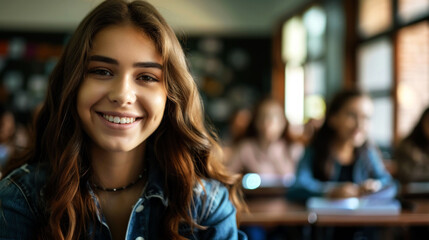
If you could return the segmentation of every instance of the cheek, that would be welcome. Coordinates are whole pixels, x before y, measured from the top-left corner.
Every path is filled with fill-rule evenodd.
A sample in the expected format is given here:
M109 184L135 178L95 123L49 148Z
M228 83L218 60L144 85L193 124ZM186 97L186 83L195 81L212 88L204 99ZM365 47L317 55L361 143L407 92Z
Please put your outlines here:
M100 93L101 89L91 86L91 84L84 80L84 81L79 89L77 97L77 111L81 119L88 115L89 115L91 107L100 97Z
M77 108L79 115L84 112L87 107L91 97L91 94L88 94L88 92L85 88L81 88L78 93L77 98Z
M343 116L335 118L332 121L331 127L338 130L339 131L344 131L348 129L350 129L353 124L351 120L350 122L350 119L346 117L341 117Z
M353 121L350 121L346 119L343 119L340 125L337 126L336 131L340 138L348 139L352 137L353 136L356 129L355 126L355 124L353 124Z
M145 95L141 97L142 101L142 105L144 105L149 116L153 117L153 121L159 121L161 120L163 116L167 98L165 92L161 91L157 92L154 92L150 94L145 94Z

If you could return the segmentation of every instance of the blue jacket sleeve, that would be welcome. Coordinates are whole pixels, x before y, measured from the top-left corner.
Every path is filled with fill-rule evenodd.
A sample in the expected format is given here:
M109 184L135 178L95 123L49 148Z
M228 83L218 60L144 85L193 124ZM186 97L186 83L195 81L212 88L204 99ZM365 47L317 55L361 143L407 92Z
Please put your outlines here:
M35 234L36 218L34 213L27 203L27 200L21 189L9 179L7 178L0 181L0 239L34 239Z
M207 229L199 232L197 239L214 239L212 240L229 239L233 240L235 239L246 240L247 236L238 229L236 221L236 209L230 201L228 191L225 187L218 182L215 182L209 186L206 186L207 198L205 202L199 217L199 223L203 226L207 227Z
M307 148L303 156L299 162L296 174L296 178L294 183L287 191L286 196L289 200L302 202L306 200L311 197L316 197L322 196L334 186L337 184L334 182L323 182L316 179L313 175L312 167L313 163L313 158L314 154L311 148Z
M378 180L382 183L382 190L365 196L366 197L389 198L394 197L397 192L397 185L391 176L386 170L379 154L375 147L370 146L367 151L365 151L366 156L360 156L356 163L353 178L355 183L360 184L370 178ZM294 201L299 201L303 202L312 197L319 197L324 195L331 189L340 183L333 181L322 182L314 178L312 168L314 154L312 149L306 149L306 151L299 163L296 175L296 180L292 187L287 192L287 199ZM335 165L336 169L336 175L341 167L339 165Z
M392 198L396 196L398 189L398 184L386 169L382 159L379 152L375 146L369 146L367 153L367 158L370 165L367 169L369 168L370 172L368 178L379 180L381 182L382 186L380 191L368 195L365 197L378 198ZM363 181L367 179L360 179Z
M371 178L379 180L382 184L383 187L387 185L388 185L392 184L393 180L391 176L387 171L384 165L382 158L381 159L380 154L378 151L375 147L370 147L368 150L368 158L372 167L370 168L372 169L370 177Z

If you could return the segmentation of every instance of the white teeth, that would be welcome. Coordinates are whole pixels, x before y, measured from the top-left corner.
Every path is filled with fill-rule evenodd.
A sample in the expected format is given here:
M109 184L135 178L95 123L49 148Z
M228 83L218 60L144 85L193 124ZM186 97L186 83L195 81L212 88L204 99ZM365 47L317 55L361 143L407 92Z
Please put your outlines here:
M135 122L136 120L135 118L121 117L109 115L103 114L103 116L107 121L118 124L127 124Z
M114 121L112 122L116 123L120 123L120 118L118 117L114 117Z

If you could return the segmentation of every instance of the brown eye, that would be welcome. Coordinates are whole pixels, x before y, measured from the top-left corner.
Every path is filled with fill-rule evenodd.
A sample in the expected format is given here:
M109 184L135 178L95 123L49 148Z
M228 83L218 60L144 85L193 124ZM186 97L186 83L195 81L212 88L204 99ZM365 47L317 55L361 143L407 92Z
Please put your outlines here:
M159 82L159 80L151 76L144 74L146 75L141 75L136 79L139 80L147 82Z
M94 70L90 70L89 73L92 74L98 75L101 76L113 76L113 72L112 74L109 70L105 69L92 69Z

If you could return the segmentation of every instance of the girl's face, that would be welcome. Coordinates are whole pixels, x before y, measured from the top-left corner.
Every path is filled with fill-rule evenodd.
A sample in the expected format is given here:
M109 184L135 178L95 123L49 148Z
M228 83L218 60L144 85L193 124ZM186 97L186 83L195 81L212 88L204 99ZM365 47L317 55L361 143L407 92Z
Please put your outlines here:
M259 110L258 115L255 120L256 128L260 137L267 141L271 142L275 141L279 139L283 133L286 125L286 121L283 110L281 106L273 102L267 102L263 103Z
M107 151L130 151L144 142L157 128L162 120L167 97L166 90L162 79L162 59L153 42L146 34L132 25L117 25L108 27L97 33L93 41L93 47L88 56L89 61L83 81L79 89L77 99L77 111L85 131L97 146Z
M352 143L354 146L359 147L366 141L368 133L370 120L373 112L373 106L371 100L367 97L356 97L349 100L343 106L337 113L330 117L329 121L329 125L336 131L337 135L337 140Z

